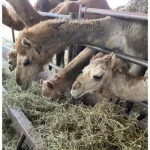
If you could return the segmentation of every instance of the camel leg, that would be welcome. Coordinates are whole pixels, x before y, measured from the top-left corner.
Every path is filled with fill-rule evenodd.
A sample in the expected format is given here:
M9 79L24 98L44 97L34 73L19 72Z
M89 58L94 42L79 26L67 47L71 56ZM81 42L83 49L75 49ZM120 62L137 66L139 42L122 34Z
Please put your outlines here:
M133 105L134 103L130 101L126 101L125 104L125 113L129 115L133 107Z
M56 54L56 65L58 66L62 66L60 65L64 66L64 57L65 51L61 51L60 53Z
M142 110L141 112L140 110L140 114L137 118L138 121L139 119L139 121L147 117L148 113L146 110Z

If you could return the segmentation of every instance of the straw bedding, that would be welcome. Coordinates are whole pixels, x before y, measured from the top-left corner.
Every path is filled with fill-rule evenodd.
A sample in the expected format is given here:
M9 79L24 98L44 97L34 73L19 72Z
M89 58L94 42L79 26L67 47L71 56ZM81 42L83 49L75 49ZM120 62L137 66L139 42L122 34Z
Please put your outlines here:
M68 94L58 99L54 99L42 98L41 93L41 89L38 83L34 82L32 87L27 91L20 92L18 87L15 82L15 77L14 73L9 73L8 69L3 69L3 84L8 93L9 94L3 95L3 99L5 99L11 106L16 107L20 107L25 114L32 123L35 128L36 132L42 137L42 142L46 150L148 150L147 142L147 138L146 131L139 129L135 123L136 113L134 113L128 118L122 115L123 108L119 106L109 102L105 99L92 108L92 107L81 105L73 105L71 102L71 98ZM19 137L13 129L13 125L9 122L5 114L3 112L3 147L7 150L11 150L15 149L17 141Z

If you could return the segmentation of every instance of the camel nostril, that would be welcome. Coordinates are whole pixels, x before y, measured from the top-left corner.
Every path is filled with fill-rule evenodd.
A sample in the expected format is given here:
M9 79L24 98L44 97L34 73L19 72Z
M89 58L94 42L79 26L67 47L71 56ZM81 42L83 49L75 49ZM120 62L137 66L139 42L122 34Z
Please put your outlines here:
M81 84L81 83L76 81L72 86L72 89L75 90L79 88L80 88Z
M21 85L21 81L18 77L16 80L16 81L19 86Z

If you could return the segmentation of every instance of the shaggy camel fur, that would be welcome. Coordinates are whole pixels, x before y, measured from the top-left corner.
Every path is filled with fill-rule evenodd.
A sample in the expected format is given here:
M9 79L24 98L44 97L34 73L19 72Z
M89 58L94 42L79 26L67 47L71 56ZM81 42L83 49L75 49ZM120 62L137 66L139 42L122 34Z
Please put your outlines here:
M85 0L71 1L67 0L69 1L63 1L65 2L61 3L52 10L50 11L52 12L60 14L69 15L69 12L74 12L75 14L75 18L77 18L78 17L79 7L80 4L84 4L86 7L95 8L106 9L110 9L110 8L106 0ZM62 63L62 66L64 66L64 52L61 52L56 55L56 59L57 59L56 63L59 67ZM106 17L107 16L101 15L95 15L89 14L85 14L84 19L98 19ZM79 48L78 51L75 53L77 54L82 51Z
M109 95L109 99L111 95L118 97L123 100L140 101L148 100L148 76L142 77L136 77L126 73L127 72L123 70L123 66L118 68L119 64L117 59L115 55L114 54L104 55L102 53L98 53L97 55L92 58L90 64L83 69L83 74L78 77L74 83L72 87L71 94L73 97L78 98L89 92L97 91L101 94L105 93L105 97L107 95Z
M87 48L84 50L74 59L61 71L59 72L49 79L44 81L45 80L41 80L40 82L42 86L42 95L46 97L54 98L58 97L64 93L64 92L68 92L67 89L69 90L69 94L72 84L75 80L78 75L84 67L84 66L88 65L89 62L92 56L93 55L97 53L94 50Z
M106 0L85 0L71 1L67 0L62 3L61 3L54 8L51 12L60 14L69 15L69 12L74 12L75 14L75 18L77 18L78 17L79 7L80 4L84 4L86 7L95 8L106 9L110 9L110 8ZM59 67L62 63L62 66L64 66L64 53L63 51L59 53L56 56L56 63ZM85 14L84 19L98 19L106 17L107 16L101 15L97 15ZM82 51L79 48L78 51L75 53L77 54Z
M16 81L23 90L27 89L29 84L34 76L43 69L44 65L46 65L50 62L53 55L63 50L67 45L79 43L80 44L87 44L103 48L113 49L117 49L121 51L130 55L135 56L142 59L147 59L147 21L136 21L107 17L103 19L91 20L72 21L56 20L51 20L42 22L30 28L24 30L20 33L16 42L17 63L16 70ZM147 13L147 0L140 1L138 0L131 0L124 8L125 11L134 11L142 13ZM132 65L132 71L136 74L140 73L142 68L136 65Z

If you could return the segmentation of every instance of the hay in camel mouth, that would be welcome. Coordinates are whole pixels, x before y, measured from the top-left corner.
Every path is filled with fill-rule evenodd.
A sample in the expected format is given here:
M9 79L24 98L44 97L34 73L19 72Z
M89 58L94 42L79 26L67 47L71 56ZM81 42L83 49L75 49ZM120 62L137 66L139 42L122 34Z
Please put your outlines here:
M42 98L41 93L41 89L39 86L39 84L34 82L32 87L27 91L20 92L18 87L15 82L15 77L14 73L10 73L3 69L3 85L9 93L2 97L13 107L20 107L25 114L32 123L36 131L42 138L45 150L147 150L148 148L147 138L146 131L139 129L135 123L136 114L132 115L128 118L125 117L120 113L124 110L121 107L107 101L108 100L104 100L92 108L87 106L81 105L72 105L70 96L65 96L60 99L56 99L52 100L46 98ZM5 115L3 113L3 146L6 150L8 146L7 140L9 137L10 150L15 149L15 145L18 138L16 133L7 133L12 129L12 125L7 120ZM8 129L6 133L7 127Z

